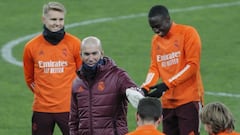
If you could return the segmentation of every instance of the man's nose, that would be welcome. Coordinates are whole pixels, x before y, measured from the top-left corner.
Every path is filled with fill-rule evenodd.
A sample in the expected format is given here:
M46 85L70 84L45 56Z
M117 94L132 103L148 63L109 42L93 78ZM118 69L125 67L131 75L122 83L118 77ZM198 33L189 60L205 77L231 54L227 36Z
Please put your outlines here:
M58 27L59 26L61 22L60 20L56 20L55 23Z
M92 54L89 55L89 59L90 61L94 60L94 55Z

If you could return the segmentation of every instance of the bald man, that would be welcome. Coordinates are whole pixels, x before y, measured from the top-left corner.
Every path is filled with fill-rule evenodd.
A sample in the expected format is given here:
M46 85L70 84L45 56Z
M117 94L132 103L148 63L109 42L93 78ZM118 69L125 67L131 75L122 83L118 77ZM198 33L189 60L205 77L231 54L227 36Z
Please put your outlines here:
M73 135L83 134L88 135L123 135L128 132L127 121L127 115L128 101L134 101L128 99L138 99L143 98L143 94L140 90L135 83L123 69L119 68L111 58L104 56L104 50L103 52L101 41L96 37L90 36L82 40L81 51L81 55L83 63L82 67L76 72L78 76L73 83L71 105L69 127L70 125L70 134Z

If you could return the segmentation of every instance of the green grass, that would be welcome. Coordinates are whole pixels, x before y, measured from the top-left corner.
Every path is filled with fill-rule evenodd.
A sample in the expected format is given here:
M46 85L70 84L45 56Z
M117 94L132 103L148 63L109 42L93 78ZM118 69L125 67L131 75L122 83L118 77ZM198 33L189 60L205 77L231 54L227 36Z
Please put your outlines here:
M65 4L68 11L66 18L66 25L96 19L113 17L112 21L91 24L67 29L67 31L77 36L81 39L89 35L94 35L99 37L102 41L106 56L112 57L118 65L128 71L137 84L141 85L145 78L148 69L150 57L149 56L151 38L153 33L149 27L146 16L142 16L128 19L116 19L117 17L143 13L147 14L150 7L155 4L163 4L167 6L171 9L183 9L194 6L205 6L203 5L237 2L237 0L216 0L204 1L174 0L170 1L148 0L134 0L130 1L126 0L119 1L105 0L70 1L58 0ZM202 54L201 69L205 91L231 93L239 96L239 82L240 64L238 59L240 50L239 25L240 18L238 13L240 9L240 4L235 4L234 6L230 6L214 8L207 8L189 11L179 12L173 12L171 15L173 20L177 23L188 24L197 28L202 40ZM13 135L24 135L31 134L31 116L32 112L31 107L33 95L27 87L24 81L23 76L22 67L8 63L0 56L0 72L1 76L0 87L0 135L10 134ZM49 0L42 1L16 0L0 2L0 12L1 20L0 31L0 48L8 42L27 35L42 31L41 15L42 5ZM236 120L236 130L240 132L240 115L238 114L240 105L239 101L239 97L232 97L211 95L205 94L205 103L216 101L220 101L227 105L231 110ZM135 111L130 105L128 115L129 128L131 132L136 127L135 120ZM23 48L26 41L18 44L12 51L13 55L17 60L21 61ZM57 127L54 135L61 135ZM201 133L206 135L202 126Z

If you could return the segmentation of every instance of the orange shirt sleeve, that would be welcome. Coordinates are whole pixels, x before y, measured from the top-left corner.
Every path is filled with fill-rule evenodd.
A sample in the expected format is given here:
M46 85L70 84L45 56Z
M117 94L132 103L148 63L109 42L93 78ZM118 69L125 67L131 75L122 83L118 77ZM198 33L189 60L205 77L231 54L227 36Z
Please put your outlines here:
M30 45L32 41L30 41L25 45L23 53L23 66L25 81L27 85L32 91L33 93L34 91L34 60L31 58L34 58L30 55L32 55L31 49L29 47L29 43Z
M149 88L157 83L160 77L160 73L159 72L157 63L156 58L155 60L156 54L154 50L153 52L154 48L153 46L154 44L154 37L153 39L151 49L151 60L150 65L147 76L145 81L142 85L142 86L144 89L149 90Z

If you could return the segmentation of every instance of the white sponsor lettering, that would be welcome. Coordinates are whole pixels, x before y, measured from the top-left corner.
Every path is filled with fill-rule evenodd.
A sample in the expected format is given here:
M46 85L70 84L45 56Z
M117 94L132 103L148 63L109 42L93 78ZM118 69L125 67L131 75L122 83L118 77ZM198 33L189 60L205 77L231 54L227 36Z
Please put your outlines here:
M63 67L68 65L67 61L53 61L49 60L51 61L40 61L38 62L39 68L52 67Z
M42 68L45 74L46 73L63 73L64 71L64 67L68 65L67 61L53 61L49 60L51 61L40 61L38 62L39 68Z
M164 67L169 67L169 66L178 64L180 55L180 51L176 51L178 52L173 52L168 54L162 55L157 55L157 62L161 62L161 66Z
M165 61L172 59L177 58L180 56L180 51L176 51L178 52L173 52L168 54L162 55L157 55L157 60L158 62Z

